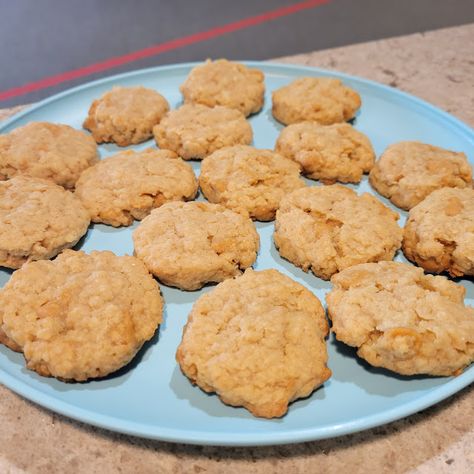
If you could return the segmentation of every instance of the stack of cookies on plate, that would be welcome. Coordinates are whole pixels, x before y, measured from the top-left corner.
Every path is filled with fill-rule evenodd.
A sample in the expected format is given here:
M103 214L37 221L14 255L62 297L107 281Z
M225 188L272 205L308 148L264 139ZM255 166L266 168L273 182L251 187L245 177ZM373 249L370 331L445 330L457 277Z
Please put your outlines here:
M217 393L224 403L247 408L255 416L271 418L286 414L289 402L309 395L331 376L326 345L329 323L337 339L353 347L370 364L402 374L455 375L474 361L474 309L464 306L464 288L447 277L424 273L445 273L460 279L474 276L474 197L471 168L464 154L409 140L388 146L377 162L370 138L350 124L361 112L361 96L339 80L329 77L302 77L272 92L272 116L284 126L272 150L252 147L253 131L247 117L259 113L265 101L264 73L225 59L196 65L180 88L184 103L173 111L161 93L141 86L115 87L93 102L81 132L66 125L32 122L0 137L0 265L16 270L0 293L0 342L23 353L29 369L70 382L106 376L127 364L156 331L162 320L163 302L158 282L191 292L211 283L219 283L195 301L175 356L184 374L204 391ZM274 245L283 259L333 285L327 296L327 315L320 301L310 290L275 269L253 271L261 242L253 221L274 221ZM133 232L134 256L118 256L109 251L82 252L70 249L85 238L90 222L117 227L129 226L136 220L142 221ZM99 161L97 144L112 143L124 148L154 137L158 147L123 151ZM368 172L370 184L384 199L335 183L357 184ZM384 198L410 213L404 228L399 227L399 217ZM416 266L392 261L400 249ZM187 160L202 160L198 179ZM195 201L199 188L207 201Z

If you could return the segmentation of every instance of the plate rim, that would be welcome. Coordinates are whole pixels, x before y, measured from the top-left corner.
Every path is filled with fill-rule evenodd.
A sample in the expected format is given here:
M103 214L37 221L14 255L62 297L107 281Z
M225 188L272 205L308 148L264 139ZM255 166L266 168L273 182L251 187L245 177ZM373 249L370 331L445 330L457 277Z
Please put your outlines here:
M327 69L304 65L281 63L274 61L262 61L234 60L251 67L268 67L271 69L282 69L292 71L297 69L311 73L314 75L321 74L325 76L336 76L340 78L361 83L390 94L397 96L408 102L428 109L430 113L438 116L440 115L456 128L458 128L469 135L474 144L474 132L473 128L462 120L433 104L412 94L391 86L366 78L334 70ZM7 128L15 121L49 104L68 96L86 89L92 88L105 83L139 75L176 69L188 69L204 63L201 61L177 63L134 70L104 77L69 88L63 91L45 98L36 103L27 106L22 110L10 117L0 123L0 132Z
M474 364L461 374L430 390L418 398L392 408L377 413L334 425L290 430L267 433L224 433L217 431L206 431L175 429L126 420L92 411L58 399L37 389L22 381L0 368L0 383L21 396L41 406L67 417L95 426L115 432L146 438L169 442L192 444L222 446L261 446L296 443L331 438L365 430L392 422L423 410L442 401L471 384L474 380ZM282 63L271 61L238 61L249 66L262 68L266 74L285 70L290 77L298 72L303 74L332 76L362 84L385 95L388 94L407 103L421 108L430 115L449 123L451 127L474 145L474 131L468 124L438 107L405 91L365 78L345 73L304 65ZM188 70L203 62L199 61L172 64L134 70L100 78L68 89L41 100L8 118L0 123L0 133L22 118L57 101L85 90L94 88L101 85L145 74L158 74L172 70Z
M426 409L446 399L470 385L474 378L474 365L461 374L449 380L442 385L434 388L421 397L384 411L368 416L358 418L350 422L340 423L336 425L299 429L288 431L265 433L266 438L262 439L262 433L223 433L219 431L208 431L204 432L196 430L185 430L186 436L183 436L183 430L159 427L130 421L84 409L73 404L65 402L31 387L26 383L19 380L0 369L0 382L17 394L43 407L67 417L84 423L114 432L160 441L185 444L236 447L241 446L265 446L285 444L290 444L327 439L360 432L396 421Z

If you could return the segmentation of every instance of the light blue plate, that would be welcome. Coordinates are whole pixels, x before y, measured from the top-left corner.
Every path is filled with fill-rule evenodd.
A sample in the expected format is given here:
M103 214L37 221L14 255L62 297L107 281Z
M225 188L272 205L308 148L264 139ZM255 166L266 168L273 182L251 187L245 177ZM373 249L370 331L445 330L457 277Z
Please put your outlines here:
M185 292L162 286L165 303L165 318L159 334L144 348L130 365L107 379L79 384L69 384L41 377L26 369L21 355L0 346L0 381L14 391L33 401L54 411L82 421L116 431L150 438L187 443L222 445L261 445L298 442L332 437L377 426L419 411L453 394L474 381L474 365L456 378L403 377L370 367L354 355L355 351L329 338L329 364L334 376L308 398L291 404L288 414L280 420L255 419L244 409L227 407L214 395L208 395L190 384L177 367L174 356L188 314L194 301L210 288L195 292ZM254 145L260 148L273 148L277 136L282 127L271 116L271 91L288 83L298 76L337 76L361 94L363 106L356 118L355 126L369 136L378 155L390 144L402 140L418 140L467 153L472 162L474 155L474 134L472 130L448 114L416 98L391 88L362 79L317 69L264 63L249 62L265 71L267 92L264 110L250 119L255 134ZM182 100L178 89L194 63L149 69L120 75L90 83L52 97L9 120L0 130L5 132L31 121L40 120L65 123L80 129L92 101L114 85L142 85L159 90L175 108ZM280 258L272 243L273 223L256 223L261 239L261 248L256 265L257 269L276 268L309 288L324 302L324 295L330 287L329 283L307 274ZM109 249L120 255L133 253L131 234L136 225L131 228L117 229L95 224L79 247L86 251ZM467 302L473 304L474 286L472 281L460 280L467 290ZM119 149L111 145L100 146L102 158L114 153ZM0 269L0 287L5 284L11 273ZM356 189L372 192L365 178ZM134 148L141 149L155 144L151 141ZM406 213L402 212L400 224L404 222ZM199 172L199 163L193 163L194 169Z

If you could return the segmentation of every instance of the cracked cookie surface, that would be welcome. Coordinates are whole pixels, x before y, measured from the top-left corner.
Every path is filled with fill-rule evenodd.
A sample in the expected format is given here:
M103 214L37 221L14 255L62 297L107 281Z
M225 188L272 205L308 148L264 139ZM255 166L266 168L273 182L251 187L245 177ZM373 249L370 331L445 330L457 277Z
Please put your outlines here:
M316 122L325 125L351 120L361 105L361 98L356 91L344 85L339 79L322 77L302 77L295 80L288 85L276 90L272 94L272 113L274 118L285 125L306 121Z
M410 210L408 219L404 228L403 251L407 258L413 261L428 271L438 273L445 271L449 272L452 277L459 277L465 275L474 275L474 188L442 188L431 193L422 201Z
M82 131L73 128L67 125L44 122L31 122L23 126L17 128L6 134L0 136L0 180L6 180L20 174L52 181L68 189L73 189L82 171L96 163L99 159L96 142L89 135Z
M181 200L186 201L194 198L197 191L197 180L190 165L181 160L173 151L150 149L138 152L128 150L103 160L83 173L77 183L75 192L90 213L93 222L100 222L114 226L126 226L131 225L134 219L141 220L149 214L151 210L158 207L167 202Z
M281 132L276 142L275 151L299 163L305 176L312 179L320 180L326 184L331 184L337 181L348 183L358 183L361 179L363 174L369 172L375 162L375 154L368 137L348 124L319 125L313 122L302 122L287 126Z
M357 348L358 355L374 366L385 368L404 375L424 374L448 376L458 374L474 360L474 308L464 306L465 289L444 277L425 275L422 269L408 264L393 262L378 262L358 265L344 270L332 278L333 289L326 296L329 317L332 321L332 329L338 340Z
M213 108L198 104L185 104L177 109L170 111L153 131L157 145L161 148L173 150L184 159L201 159L215 151L226 146L239 145L237 144L247 145L252 142L253 134L251 126L240 111L221 106L217 106Z
M402 231L397 222L399 215L384 205L372 195L365 193L359 196L351 189L338 185L306 187L289 194L282 201L276 215L274 241L280 255L305 271L311 270L316 276L326 280L342 269L361 263L392 259L396 251L401 247Z
M152 137L153 126L157 125L169 109L169 105L166 99L155 90L143 87L126 87L116 86L92 103L87 117L83 124L84 128L90 131L97 143L106 143L113 142L120 146L125 146L140 143Z
M152 211L142 222L133 233L133 238L136 256L142 260L150 271L165 284L187 290L195 290L210 282L217 282L241 274L243 270L252 265L256 258L259 245L259 236L252 221L247 217L216 204L200 202L172 202Z
M222 204L230 209L247 212L254 219L264 221L273 220L281 199L288 193L306 185L300 175L299 166L291 160L280 155L270 150L257 149L249 146L238 145L231 147L227 147L215 152L203 160L199 180L200 186L204 195L210 202Z
M163 303L158 285L140 261L134 257L126 256L119 257L108 251L86 253L66 250L53 261L30 262L14 273L6 285L0 291L0 322L2 330L23 352L28 368L43 376L51 376L66 380L84 381L90 378L102 377L126 365L135 355L145 342L153 336L162 319Z
M64 249L73 247L86 232L90 223L89 214L80 201L75 195L62 187L46 180L19 175L9 180L0 183L0 266L12 268L19 268L27 261L52 258Z
M389 199L397 206L407 211L420 202L434 190L445 187L454 187L459 188L472 187L472 170L464 153L456 152L419 142L399 142L388 147L376 162L369 175L369 180L374 189Z
M257 69L248 67L242 64L224 59L214 61L208 60L204 63L193 68L185 81L180 87L185 103L197 103L212 107L219 105L238 110L246 116L258 112L263 106L265 88L263 72Z
M199 298L194 305L188 319L176 357L184 373L192 382L207 392L216 392L224 403L234 406L243 406L256 416L268 418L284 416L288 409L288 403L299 398L306 397L330 377L331 372L327 367L327 353L325 339L328 329L325 313L317 297L304 287L276 270L253 271L249 269L241 276L221 283L214 289Z

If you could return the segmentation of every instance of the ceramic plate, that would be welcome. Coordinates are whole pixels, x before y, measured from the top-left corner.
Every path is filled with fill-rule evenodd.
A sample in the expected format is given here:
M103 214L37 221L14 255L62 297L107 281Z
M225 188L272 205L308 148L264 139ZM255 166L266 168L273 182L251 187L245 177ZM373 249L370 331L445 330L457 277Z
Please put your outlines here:
M161 285L166 304L164 321L158 334L140 352L130 365L106 379L84 383L63 383L54 379L44 378L26 369L22 356L0 346L0 382L21 395L47 408L75 419L112 430L150 438L185 443L224 445L261 445L298 442L332 437L373 427L404 417L436 403L465 387L474 380L474 365L455 378L404 377L371 367L356 357L354 350L329 338L329 367L333 372L332 378L308 398L291 404L287 415L280 419L268 420L254 418L245 409L226 406L214 395L208 395L190 384L175 362L175 352L180 340L183 326L194 301L212 286L196 292L184 292ZM378 156L388 144L403 140L417 140L464 152L474 161L474 134L471 129L450 115L414 97L380 84L342 74L309 68L267 63L249 62L250 66L258 67L265 72L267 93L264 110L249 119L254 131L254 146L261 148L272 148L282 126L273 119L271 113L271 91L288 83L298 76L337 76L361 94L363 105L354 122L355 127L369 136ZM118 75L78 87L50 98L9 120L0 129L2 133L31 121L47 121L64 123L80 129L92 101L114 85L141 85L156 89L165 96L173 107L180 105L181 97L178 88L194 64L184 64L174 66L160 67ZM273 223L256 223L262 242L255 269L276 268L306 286L323 301L330 284L302 271L280 258L272 243ZM118 255L133 254L131 235L133 227L118 229L102 225L93 225L78 247L85 251L110 249ZM474 287L472 280L461 279L460 283L467 288L467 303L473 305ZM100 152L103 159L120 149L112 145L101 145ZM0 287L8 281L11 272L1 269ZM372 192L365 177L356 190ZM132 148L141 149L155 145L150 141ZM400 224L404 223L406 213L401 212ZM193 163L194 170L199 174L199 163ZM387 205L387 200L378 196Z

